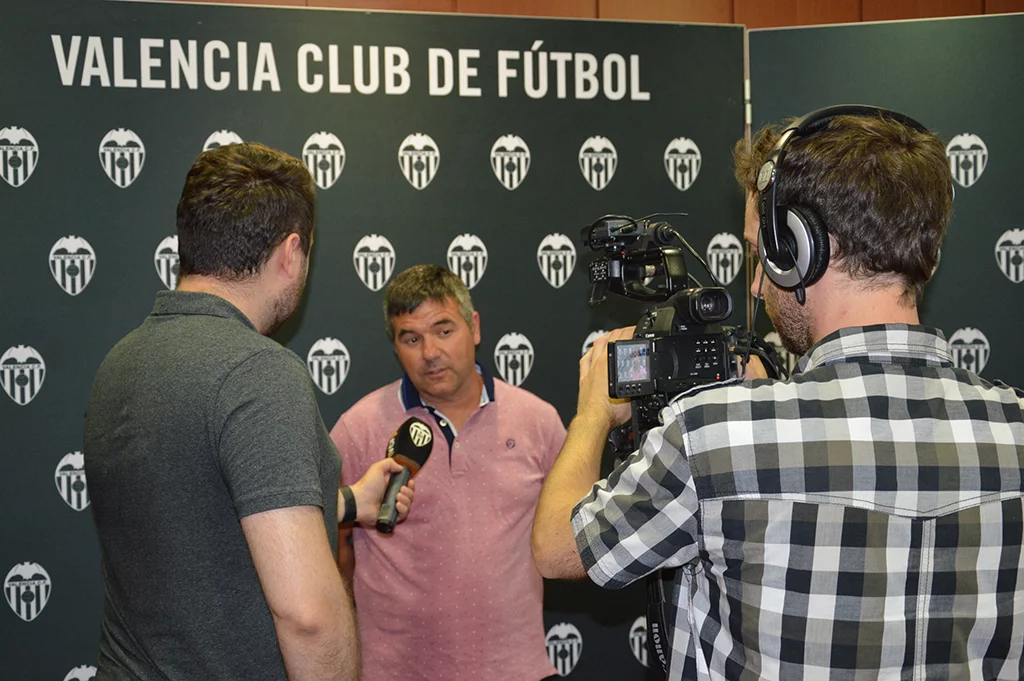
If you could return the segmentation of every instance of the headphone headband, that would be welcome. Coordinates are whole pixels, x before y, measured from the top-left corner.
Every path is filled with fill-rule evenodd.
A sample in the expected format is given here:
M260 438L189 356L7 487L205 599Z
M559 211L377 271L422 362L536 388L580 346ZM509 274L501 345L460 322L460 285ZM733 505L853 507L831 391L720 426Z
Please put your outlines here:
M801 272L798 264L819 261L817 252L801 253L801 244L797 244L797 253L791 253L784 243L781 234L783 229L791 229L788 216L780 223L780 207L777 200L777 190L781 168L789 144L795 138L808 136L819 131L839 116L882 117L893 120L923 133L929 133L928 129L917 121L901 113L868 105L846 104L827 107L813 111L795 121L784 130L758 173L757 182L760 223L759 250L767 274L775 283L784 288L793 289L809 285L812 273L806 269ZM828 243L817 245L828 248Z

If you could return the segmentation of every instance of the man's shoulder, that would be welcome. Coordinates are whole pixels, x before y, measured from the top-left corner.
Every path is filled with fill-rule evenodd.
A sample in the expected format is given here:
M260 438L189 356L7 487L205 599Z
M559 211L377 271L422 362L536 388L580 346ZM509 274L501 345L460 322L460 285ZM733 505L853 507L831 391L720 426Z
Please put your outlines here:
M351 427L356 424L369 425L383 423L405 413L401 400L400 392L401 388L401 381L400 379L374 390L361 398L356 403L343 413L339 419L338 423Z
M761 399L770 399L778 393L791 389L791 380L763 379L743 380L735 379L719 382L715 382L694 386L674 397L670 403L681 410L694 406L712 404L726 404Z
M503 410L507 409L517 413L529 414L534 416L542 414L558 415L553 405L526 389L495 379L494 386L496 403L501 406Z

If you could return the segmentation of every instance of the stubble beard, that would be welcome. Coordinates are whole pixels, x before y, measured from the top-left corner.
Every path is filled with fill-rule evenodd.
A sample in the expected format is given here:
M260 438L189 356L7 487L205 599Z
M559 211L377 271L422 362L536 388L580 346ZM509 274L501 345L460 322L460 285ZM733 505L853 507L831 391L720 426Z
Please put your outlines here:
M796 357L802 357L812 347L813 343L809 314L805 306L801 305L797 302L793 293L772 287L764 293L766 311L776 330L785 349Z
M286 321L294 314L300 303L305 286L305 276L301 280L284 291L274 300L272 308L272 321L268 330L265 335L272 335L283 326Z

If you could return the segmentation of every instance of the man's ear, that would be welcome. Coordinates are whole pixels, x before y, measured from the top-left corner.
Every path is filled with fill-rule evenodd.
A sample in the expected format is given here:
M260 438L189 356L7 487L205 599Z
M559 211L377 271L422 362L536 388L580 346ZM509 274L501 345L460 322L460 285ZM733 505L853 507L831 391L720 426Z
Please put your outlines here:
M301 238L298 234L293 232L288 235L275 250L275 252L271 257L278 259L278 265L289 278L294 278L302 274L304 259L306 254L303 252Z
M479 312L474 310L471 317L472 321L471 330L473 334L474 345L478 345L481 341L481 333Z

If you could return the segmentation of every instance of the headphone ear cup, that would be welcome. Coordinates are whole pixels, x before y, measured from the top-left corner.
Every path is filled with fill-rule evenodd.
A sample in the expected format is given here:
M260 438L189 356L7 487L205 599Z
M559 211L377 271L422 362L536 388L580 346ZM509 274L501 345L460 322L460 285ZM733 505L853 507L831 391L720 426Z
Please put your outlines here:
M827 269L830 259L830 242L828 232L824 223L815 211L808 206L798 205L790 205L785 208L795 216L807 232L810 247L808 257L809 265L802 279L804 287L810 286L819 280Z

